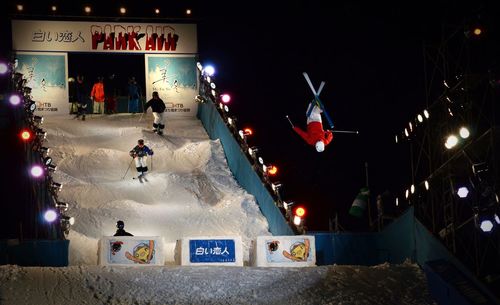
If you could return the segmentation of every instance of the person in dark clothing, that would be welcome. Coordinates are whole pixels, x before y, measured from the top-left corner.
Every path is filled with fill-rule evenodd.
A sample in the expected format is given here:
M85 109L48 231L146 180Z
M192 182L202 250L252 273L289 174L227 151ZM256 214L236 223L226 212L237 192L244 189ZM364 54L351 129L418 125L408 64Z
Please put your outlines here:
M112 114L116 113L116 105L117 87L115 75L116 74L111 74L105 82L104 89L105 93L106 105L106 114Z
M143 139L139 139L138 141L138 145L135 146L129 153L129 154L135 161L137 172L140 173L138 177L139 179L144 178L148 170L147 163L147 155L153 155L153 150L148 147L149 146L144 145L144 141Z
M78 108L78 110L77 114L75 118L77 119L81 117L82 120L85 120L85 116L87 112L89 91L82 75L78 75L75 84L75 98Z
M166 108L166 107L163 101L159 96L158 92L154 91L152 95L152 99L149 100L145 105L144 109L144 113L146 113L148 108L151 107L152 109L153 114L154 118L153 127L153 131L159 135L163 135L163 130L165 126L164 123L164 112Z
M117 226L117 230L114 236L132 236L134 235L124 230L124 222L122 220L118 220L116 226Z

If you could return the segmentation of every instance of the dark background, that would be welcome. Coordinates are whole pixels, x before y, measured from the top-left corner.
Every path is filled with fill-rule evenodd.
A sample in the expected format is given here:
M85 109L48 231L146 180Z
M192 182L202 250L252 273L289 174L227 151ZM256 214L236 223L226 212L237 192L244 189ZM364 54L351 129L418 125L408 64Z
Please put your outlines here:
M452 1L415 1L400 3L363 3L359 1L286 1L216 2L184 1L179 4L166 1L94 1L87 1L95 12L84 18L117 17L119 5L127 6L128 14L120 20L147 21L156 6L161 10L161 19L149 20L156 22L194 22L198 24L199 62L203 64L213 64L217 71L215 82L219 89L232 95L230 113L238 118L238 128L251 127L255 132L248 140L249 144L258 146L265 161L279 167L278 179L282 184L282 199L307 206L308 212L306 226L311 230L328 230L328 218L338 213L344 226L349 228L350 222L347 212L360 188L366 185L368 176L372 205L377 195L387 190L401 199L404 191L411 183L410 148L405 144L396 144L394 139L415 116L429 105L441 93L436 85L429 90L429 83L442 83L442 79L426 77L425 71L431 71L435 64L424 59L424 46L438 45L452 33L457 31L461 34L466 26L475 20L483 22L488 29L480 42L471 42L470 67L481 73L498 66L499 45L498 18L500 12L493 1L466 1L459 4ZM323 153L318 153L293 132L284 116L288 114L295 124L305 128L305 109L313 96L301 73L307 71L316 88L322 80L327 82L321 97L338 130L359 130L359 135L335 134L333 141ZM70 54L70 77L81 72L91 79L98 75L116 74L123 80L134 74L144 89L144 62L141 56ZM25 14L41 18L81 18L84 1L38 1L31 4L25 3ZM2 56L8 57L10 48L10 26L6 13L14 13L15 2L4 2L1 33ZM193 15L185 19L184 10L187 6L193 9ZM58 5L58 13L50 13L51 4ZM458 54L463 51L458 47L452 51Z

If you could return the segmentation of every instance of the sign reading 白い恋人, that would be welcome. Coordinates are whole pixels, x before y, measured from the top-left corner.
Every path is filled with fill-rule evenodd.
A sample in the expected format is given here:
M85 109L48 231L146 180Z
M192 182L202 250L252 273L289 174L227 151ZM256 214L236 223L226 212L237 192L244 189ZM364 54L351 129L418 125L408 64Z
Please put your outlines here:
M65 52L95 52L118 53L146 53L169 54L197 54L197 29L195 24L168 24L146 23L109 22L48 21L44 20L12 20L12 39L13 49L17 51L42 51Z
M221 263L236 262L236 256L235 241L231 239L218 239L208 240L201 239L197 240L189 240L190 263Z

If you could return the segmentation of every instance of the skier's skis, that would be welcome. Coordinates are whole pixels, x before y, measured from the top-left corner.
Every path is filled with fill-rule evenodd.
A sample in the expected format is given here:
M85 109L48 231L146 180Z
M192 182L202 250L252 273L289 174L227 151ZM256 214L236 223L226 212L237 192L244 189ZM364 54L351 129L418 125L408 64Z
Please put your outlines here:
M320 107L322 109L329 124L331 129L333 129L334 125L332 120L325 108L319 97L319 95L323 88L326 82L322 81L318 90L318 91L315 90L309 77L307 73L303 71L303 74L308 84L314 95L315 100L316 102ZM311 107L308 111L307 116L309 116L311 111L312 111L313 107Z
M141 175L137 177L133 177L134 181L135 179L139 180L140 183L144 183L143 178Z

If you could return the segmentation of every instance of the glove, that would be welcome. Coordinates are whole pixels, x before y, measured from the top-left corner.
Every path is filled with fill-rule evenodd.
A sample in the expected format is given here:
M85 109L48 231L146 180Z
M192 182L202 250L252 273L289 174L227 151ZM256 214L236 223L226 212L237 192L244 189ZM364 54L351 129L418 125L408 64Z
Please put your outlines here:
M135 158L136 154L132 151L128 153L130 154L129 155L133 158Z
M154 152L153 150L150 150L150 154L151 156L155 153Z

